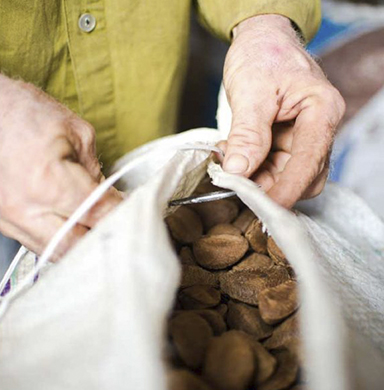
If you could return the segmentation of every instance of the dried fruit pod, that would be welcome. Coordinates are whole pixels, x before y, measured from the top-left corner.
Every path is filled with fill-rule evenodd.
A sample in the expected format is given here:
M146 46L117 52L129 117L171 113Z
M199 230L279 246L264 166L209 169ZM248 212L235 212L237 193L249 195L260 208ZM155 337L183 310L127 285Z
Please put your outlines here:
M248 334L253 335L257 340L261 340L266 338L272 335L273 328L265 323L264 322L261 317L258 308L242 303L236 303L232 301L229 301L228 306L227 323L230 329L234 329L243 331Z
M228 306L226 304L223 303L219 305L214 309L224 318L222 319L226 319L227 314L228 310Z
M265 255L257 253L252 253L252 254L248 256L238 264L231 269L234 271L249 271L267 269L271 268L274 264L271 258Z
M289 280L289 275L287 270L283 267L274 266L268 269L255 270L251 271L236 271L234 270L221 274L219 278L221 290L232 298L252 305L258 305L258 296L260 292L267 288L276 286Z
M189 310L188 313L193 313L198 315L202 317L210 326L213 332L213 336L218 336L227 331L227 326L222 316L216 310L212 309L202 309L200 310ZM185 313L185 310L175 310L171 315L176 316L181 313Z
M269 379L276 370L277 365L277 361L276 357L266 350L262 344L256 340L256 338L250 335L247 335L250 344L253 350L254 355L257 362L256 364L257 368L254 379L254 384L257 389L259 384Z
M271 354L258 342L254 341L252 345L253 350L258 362L258 370L255 376L255 383L256 387L270 378L276 370L277 365L277 361L275 357Z
M192 243L202 236L203 232L203 227L202 222L198 214L193 210L189 208L185 207L179 207L175 212L166 218L166 222L168 226L172 236L176 241L182 244L187 244Z
M165 344L163 351L163 356L168 366L173 367L173 368L184 367L184 363L180 358L177 350L173 343L169 342Z
M295 339L299 339L300 335L298 312L297 312L276 327L271 337L262 344L269 349L275 349L285 347Z
M268 253L267 248L267 237L265 233L263 232L262 228L262 224L258 219L254 219L248 228L245 233L245 236L249 242L249 243L253 250L257 253L263 254L267 254Z
M216 225L226 223L230 223L237 217L239 210L238 205L233 201L229 199L224 199L217 201L204 203L191 206L199 215L203 223L205 231L207 231Z
M274 352L278 362L278 366L276 371L274 375L269 379L263 383L259 385L258 390L282 390L286 389L295 382L298 375L299 366L297 361L294 355L290 351L283 349Z
M289 265L289 264L284 254L277 245L272 237L270 236L267 241L267 247L268 253L271 258L276 264L285 266Z
M201 378L189 371L184 369L179 369L177 370L171 370L168 374L168 389L171 390L212 390Z
M295 356L298 361L299 365L304 366L305 364L305 360L304 351L301 338L295 337L293 337L284 343L284 348L288 349Z
M294 385L294 386L289 388L289 390L309 390L307 386L304 384L296 384L298 385Z
M197 369L202 365L208 344L213 335L210 325L199 315L189 312L182 312L171 319L169 325L169 332L174 345L182 361L189 367L193 369Z
M179 253L179 257L182 264L187 265L194 265L196 266L197 264L194 258L192 250L189 247L185 246L186 247L182 247Z
M210 177L207 177L203 179L196 188L194 192L194 194L198 195L200 194L204 194L220 190L222 190L223 189L212 184Z
M210 229L207 234L208 235L216 235L227 234L232 235L241 236L242 234L241 230L231 224L218 224Z
M222 390L246 390L252 381L255 369L255 362L253 352L251 347L247 340L246 336L241 332L237 331L229 331L218 337L211 339L207 351L205 361L203 367L203 374L207 381L215 388Z
M224 320L222 315L220 315L220 313L215 310L210 309L206 309L204 310L194 310L193 312L199 315L207 321L210 325L212 329L215 336L219 336L227 330L227 326Z
M210 308L216 306L220 303L221 297L220 291L208 285L193 285L195 286L188 287L184 289L179 293L178 300L184 310L204 309Z
M256 219L255 215L250 209L246 208L239 215L232 224L236 227L240 229L244 234L252 222Z
M182 274L181 287L188 287L200 284L201 285L209 285L213 287L219 287L219 276L204 269L196 265L183 265L182 270Z
M248 243L245 237L226 234L216 235L204 236L195 242L193 246L193 251L197 263L206 268L216 270L227 268L240 260L248 250Z
M259 295L259 308L261 316L267 324L275 324L290 316L298 307L297 283L291 280L277 286L263 290Z

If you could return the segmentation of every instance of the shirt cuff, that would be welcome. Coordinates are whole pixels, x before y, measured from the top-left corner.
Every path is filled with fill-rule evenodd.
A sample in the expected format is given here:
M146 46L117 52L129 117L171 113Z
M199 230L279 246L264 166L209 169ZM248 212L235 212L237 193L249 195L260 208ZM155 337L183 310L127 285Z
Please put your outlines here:
M241 22L253 16L265 14L276 14L284 16L290 19L300 30L303 37L307 43L314 37L321 23L321 0L196 0L197 8L200 20L204 25L216 35L223 40L230 41L232 37L232 31L235 26Z

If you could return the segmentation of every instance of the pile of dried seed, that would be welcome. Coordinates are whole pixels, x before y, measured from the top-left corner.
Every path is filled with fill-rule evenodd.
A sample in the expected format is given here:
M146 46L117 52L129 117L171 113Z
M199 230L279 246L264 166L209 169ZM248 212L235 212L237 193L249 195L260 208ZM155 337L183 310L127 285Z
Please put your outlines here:
M169 379L171 390L262 390L305 389L299 378L300 346L297 312L297 287L294 272L273 239L263 232L261 224L252 212L237 199L227 199L215 202L178 208L166 221L182 265L182 280L175 307L169 322L169 344L166 356L170 366ZM202 193L214 190L210 184L205 182L196 191Z

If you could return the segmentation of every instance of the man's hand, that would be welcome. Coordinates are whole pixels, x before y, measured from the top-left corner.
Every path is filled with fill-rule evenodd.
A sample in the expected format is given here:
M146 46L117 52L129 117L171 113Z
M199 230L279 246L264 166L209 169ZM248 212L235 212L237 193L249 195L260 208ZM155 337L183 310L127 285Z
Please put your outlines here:
M275 201L288 208L292 207L297 200L317 196L322 190L328 176L330 151L337 126L344 113L345 107L343 99L336 89L331 85L318 65L303 48L288 18L276 15L263 15L251 18L239 24L234 30L234 39L227 55L224 70L224 84L233 115L231 130L227 144L222 145L226 153L223 166L226 171L243 175L251 178L263 188Z
M99 163L95 155L95 135L92 126L40 90L29 84L12 80L0 75L0 230L3 234L19 241L37 254L41 254L50 239L81 203L103 179ZM58 258L112 208L120 202L121 198L117 190L111 189L97 205L79 222L59 248L55 258Z

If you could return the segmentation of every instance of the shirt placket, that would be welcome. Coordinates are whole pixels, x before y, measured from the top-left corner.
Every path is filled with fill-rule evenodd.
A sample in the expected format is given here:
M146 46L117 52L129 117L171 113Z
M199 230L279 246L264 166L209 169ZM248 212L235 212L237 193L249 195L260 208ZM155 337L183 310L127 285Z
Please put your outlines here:
M79 107L82 117L91 123L96 128L98 153L102 160L113 161L117 157L116 125L113 78L110 51L107 32L107 25L104 2L99 0L64 0L64 10L66 21L69 48L74 74L79 102Z

